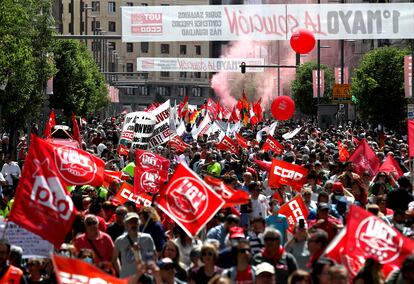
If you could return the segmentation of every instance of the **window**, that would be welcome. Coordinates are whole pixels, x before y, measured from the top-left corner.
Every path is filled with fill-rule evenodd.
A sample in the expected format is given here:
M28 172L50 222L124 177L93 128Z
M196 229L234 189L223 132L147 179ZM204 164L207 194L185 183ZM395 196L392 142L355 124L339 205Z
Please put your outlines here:
M133 68L133 63L127 63L126 66L126 72L133 72L134 71ZM132 76L132 74L128 74L128 76Z
M116 22L110 21L108 23L108 31L111 32L116 32Z
M133 43L127 43L126 46L126 51L129 52L133 52Z
M133 6L133 3L131 2L127 2L126 5L129 6Z
M132 88L126 88L126 95L133 95L134 91L134 89Z
M72 23L69 23L69 33L73 34L73 27Z
M194 78L201 78L201 72L194 72Z
M187 46L185 45L180 45L180 55L185 55L187 52Z
M169 77L169 72L162 71L161 73L160 71L160 76L163 77Z
M161 44L161 53L164 54L169 54L169 44Z
M92 1L92 12L99 12L100 10L100 2L98 1Z
M108 12L109 14L113 14L116 13L116 2L110 1L108 3Z
M187 72L180 72L180 78L187 78Z
M114 50L116 50L116 43L114 42L108 42L108 48Z
M164 86L160 86L156 87L156 92L158 95L165 96L169 96L169 88Z
M199 87L193 87L192 90L192 95L195 97L201 97L201 88Z
M70 2L68 7L69 13L73 13L72 8L72 6Z
M93 41L92 44L92 51L100 51L101 49L101 43L97 41Z
M95 21L97 20L93 21L92 22L91 30L92 32L98 29L100 29L100 21Z
M144 53L148 53L149 49L149 43L147 42L141 42L141 52Z
M196 55L201 55L201 46L200 45L196 45L195 47Z
M186 96L186 88L185 86L182 86L178 87L178 95L179 97L183 97Z
M149 95L148 88L147 86L138 86L138 94L142 96L147 96Z

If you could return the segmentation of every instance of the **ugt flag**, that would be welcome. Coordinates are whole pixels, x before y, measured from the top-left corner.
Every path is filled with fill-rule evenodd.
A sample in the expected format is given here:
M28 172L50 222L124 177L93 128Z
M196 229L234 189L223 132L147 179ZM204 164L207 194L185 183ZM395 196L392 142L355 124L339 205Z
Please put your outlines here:
M377 172L380 165L380 161L374 152L365 139L363 139L358 146L351 155L348 160L353 163L354 172L361 176L367 170L373 177Z

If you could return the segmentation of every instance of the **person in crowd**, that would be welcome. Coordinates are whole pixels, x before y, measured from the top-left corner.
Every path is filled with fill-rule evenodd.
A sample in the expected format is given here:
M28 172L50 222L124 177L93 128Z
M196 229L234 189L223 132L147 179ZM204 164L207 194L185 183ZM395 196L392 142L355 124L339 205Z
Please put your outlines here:
M266 223L264 218L262 217L256 217L258 218L254 218L251 222L251 227L250 225L251 230L248 231L247 238L249 240L251 248L252 254L253 255L254 255L259 252L263 248L264 244L263 238L263 234L266 227Z
M6 181L8 186L12 187L14 189L16 188L21 175L21 170L17 162L13 161L11 155L12 154L6 154L4 160L5 162L2 168L1 172Z
M348 284L350 279L349 273L345 266L341 265L334 265L329 269L329 273L331 281L331 283L346 284Z
M200 246L201 248L202 242L197 238L193 238L189 237L187 233L185 233L183 229L179 228L177 228L177 237L174 241L178 247L179 249L180 256L180 260L184 265L188 267L191 263L190 254L191 251L194 246Z
M256 284L272 284L276 283L275 270L274 266L266 262L265 262L258 264L256 267Z
M28 261L27 266L29 274L28 273L27 282L29 284L45 284L49 283L49 280L45 274L44 276L43 269L43 264L42 259L38 258L30 258Z
M308 268L312 268L313 266L318 260L324 251L328 244L329 240L329 238L327 232L321 229L315 229L317 230L312 230L308 239L308 249L310 253L310 258L309 262L307 266Z
M299 269L295 271L289 276L288 284L312 284L312 278L310 273L304 270Z
M157 264L159 268L159 280L161 280L161 282L156 281L156 283L167 284L182 284L186 283L180 280L175 277L175 267L176 267L174 263L171 259L167 258L163 258L157 262ZM156 279L157 281L157 276Z
M256 264L263 262L267 262L275 267L276 275L276 283L286 283L290 274L298 268L296 260L293 255L285 251L284 247L281 244L281 235L279 231L273 228L267 228L264 233L264 239L265 245L263 250L259 253L255 255L253 259L253 263Z
M372 258L368 258L367 260L366 258L364 265L355 277L353 278L352 283L357 284L381 284L385 283L385 279L383 274L382 271L382 266L379 262Z
M280 206L277 200L272 200L269 202L269 206L272 214L270 215L266 218L266 225L270 227L272 227L279 231L282 237L281 239L281 243L282 245L286 242L287 238L287 230L289 226L286 216L279 214Z
M313 263L311 268L312 272L311 271L312 279L314 284L331 284L331 279L329 271L330 269L334 264L334 263L331 259L325 258L320 258L315 262Z
M251 258L250 245L248 239L241 239L237 241L237 245L233 247L233 256L236 260L236 265L230 268L223 271L223 275L225 275L230 278L232 283L239 284L254 284L256 277L256 271L255 267L250 264Z
M160 222L160 218L155 208L152 207L145 206L140 209L139 213L140 221L140 228L139 228L141 232L146 233L152 236L157 251L159 254L164 246L166 240L166 236L163 228Z
M386 280L385 284L410 284L414 283L414 254L411 255L405 258L399 270L397 270L390 274Z
M140 219L137 213L130 212L125 215L124 220L125 226L127 233L117 238L115 242L115 246L112 252L111 260L117 274L122 278L130 276L137 272L136 269L136 261L141 259L145 262L152 261L156 259L154 242L152 236L146 233L138 232L139 221ZM117 261L120 257L121 264Z
M0 283L26 284L27 283L26 278L23 274L23 272L21 269L9 264L8 261L10 256L11 248L10 242L4 239L0 239Z
M330 210L329 204L325 203L319 203L318 205L317 214L317 218L314 220L309 221L309 228L312 229L321 229L325 231L328 235L328 241L332 240L336 234L343 226L338 219L329 216L329 208Z
M257 182L251 182L248 187L250 195L251 201L251 206L252 210L249 215L249 219L250 223L254 218L261 217L265 218L267 217L268 207L268 201L266 197L262 194L261 193L261 187L259 183Z
M215 239L219 241L220 243L220 249L226 248L225 247L225 239L228 233L230 228L234 227L239 225L240 221L239 217L233 214L229 214L226 218L225 222L214 227L210 229L207 233L207 238L210 239Z
M208 283L209 284L231 284L231 283L230 279L226 276L218 274L219 275L214 276Z
M112 240L114 241L125 232L125 228L124 221L125 216L128 212L127 208L124 206L118 206L115 211L115 217L116 215L115 221L108 225L107 228L106 232L110 235Z
M399 209L402 210L407 210L408 208L408 204L413 201L414 201L413 190L411 183L408 177L404 176L403 176L398 179L398 188L395 190L390 191L387 195L387 207L395 211Z
M246 237L245 233L242 227L240 227L236 226L229 229L229 232L225 242L227 247L223 248L225 249L219 250L219 257L217 263L218 266L222 268L230 268L230 267L235 265L235 260L233 250L234 252L234 246L236 246L237 245L239 240L247 238Z
M293 238L288 241L285 246L285 250L290 253L294 256L297 262L298 267L303 270L308 270L307 265L309 261L310 257L310 253L308 249L308 239L309 237L306 226L306 221L303 219L301 219L295 224L293 234Z
M169 258L174 262L176 270L176 278L183 281L187 282L187 278L188 278L187 274L186 267L183 263L180 262L180 253L178 245L173 241L172 240L168 240L165 244L163 249L161 253L161 258Z
M189 278L190 279L189 284L206 284L216 275L221 273L222 269L215 265L215 264L218 259L218 253L217 249L214 245L206 243L201 248L201 262L204 264L196 270L192 271Z

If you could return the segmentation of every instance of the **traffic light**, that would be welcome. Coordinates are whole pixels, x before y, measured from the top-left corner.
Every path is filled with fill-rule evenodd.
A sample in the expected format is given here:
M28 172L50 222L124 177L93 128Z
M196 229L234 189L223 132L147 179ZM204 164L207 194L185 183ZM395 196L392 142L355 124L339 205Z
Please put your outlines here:
M246 73L246 63L245 62L241 62L240 66L241 68L241 73L244 74Z

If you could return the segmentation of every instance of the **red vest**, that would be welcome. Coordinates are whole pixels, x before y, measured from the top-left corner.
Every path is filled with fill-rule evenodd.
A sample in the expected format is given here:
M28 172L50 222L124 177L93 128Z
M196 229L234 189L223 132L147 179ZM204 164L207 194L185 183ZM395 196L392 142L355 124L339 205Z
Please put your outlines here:
M11 265L10 265L7 271L0 280L0 283L5 284L19 284L23 274L22 270L18 268Z

